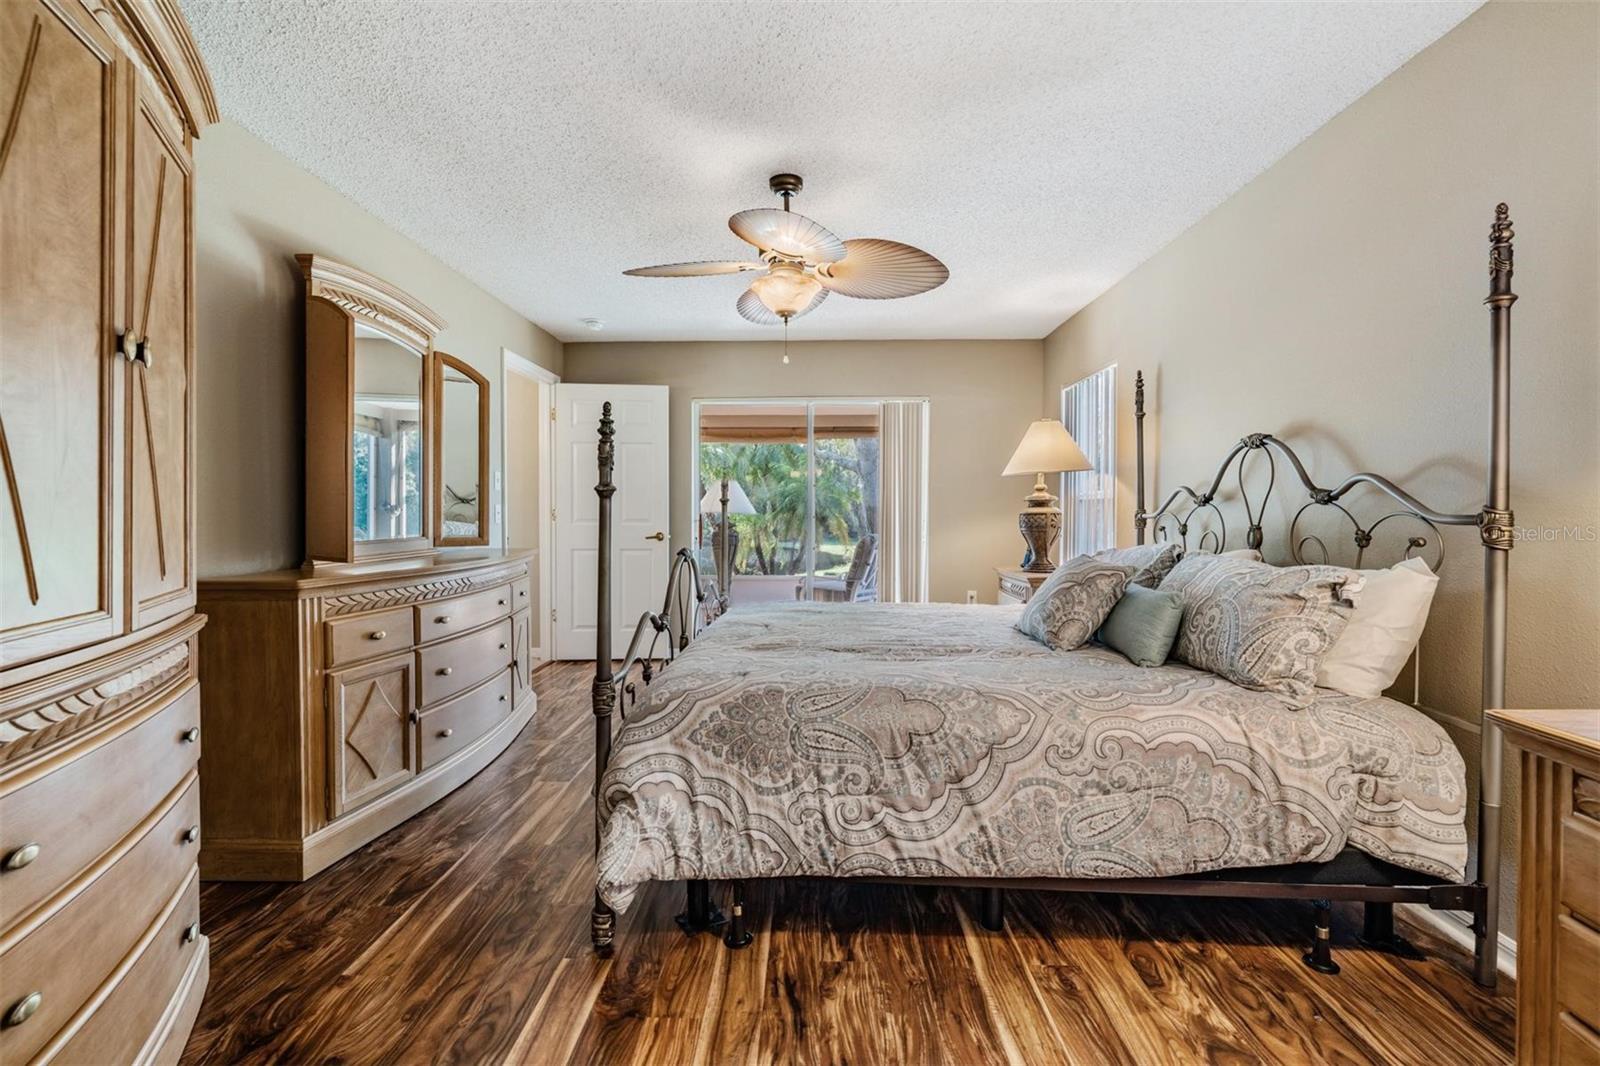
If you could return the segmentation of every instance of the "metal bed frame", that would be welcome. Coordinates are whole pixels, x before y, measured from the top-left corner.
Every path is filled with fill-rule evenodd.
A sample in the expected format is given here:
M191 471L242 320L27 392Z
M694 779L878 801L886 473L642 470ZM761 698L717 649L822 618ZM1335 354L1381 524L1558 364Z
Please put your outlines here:
M1226 520L1215 503L1229 469L1235 467L1246 520L1245 545L1258 550L1264 541L1261 522L1278 473L1275 455L1288 463L1308 497L1289 524L1290 552L1298 563L1312 546L1328 557L1326 543L1316 534L1297 536L1302 518L1311 508L1331 508L1351 523L1358 567L1378 528L1395 519L1416 521L1429 532L1406 537L1405 556L1432 548L1444 560L1438 526L1476 526L1484 549L1483 651L1478 846L1474 879L1458 884L1395 867L1348 848L1328 862L1144 879L863 878L859 880L981 889L980 921L991 931L1002 927L1004 889L1245 898L1305 899L1314 902L1314 938L1303 961L1320 972L1337 973L1330 942L1331 900L1358 901L1366 906L1362 943L1380 949L1415 954L1393 930L1393 904L1402 902L1473 913L1476 982L1492 989L1497 979L1503 737L1487 711L1505 706L1508 556L1513 544L1513 517L1510 507L1510 323L1513 231L1506 204L1501 203L1490 231L1489 297L1492 390L1486 502L1476 512L1448 513L1430 508L1389 480L1376 474L1357 472L1332 489L1318 486L1290 446L1268 433L1249 434L1233 447L1204 491L1180 485L1152 512L1145 508L1144 386L1142 372L1136 375L1136 543L1176 535L1186 548L1195 522L1198 550L1227 550ZM715 586L708 592L691 551L680 548L674 559L661 612L641 615L619 667L612 658L610 589L614 440L610 403L605 403L598 430L598 551L596 668L594 682L596 849L599 845L601 788L613 743L613 715L632 706L651 679L727 608L729 560L718 555ZM687 934L722 928L729 947L744 947L752 938L744 923L744 883L731 880L731 916L723 917L704 880L686 882L687 908L677 921ZM1365 526L1351 512L1349 493L1366 485L1399 506ZM596 894L590 922L595 952L612 952L616 914ZM1268 486L1258 502L1251 501L1245 481L1245 462L1258 453L1268 463ZM727 523L728 489L723 483L720 521Z

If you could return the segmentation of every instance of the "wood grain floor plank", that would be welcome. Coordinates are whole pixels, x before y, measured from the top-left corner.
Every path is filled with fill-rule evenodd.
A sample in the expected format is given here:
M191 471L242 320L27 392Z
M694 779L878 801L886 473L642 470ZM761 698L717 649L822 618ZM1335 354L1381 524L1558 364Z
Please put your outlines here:
M445 799L303 885L208 884L202 894L202 922L212 940L212 983L184 1058L185 1064L270 1062L587 1064L960 1063L1418 1062L1509 1062L1513 1030L1511 987L1489 994L1473 985L1464 953L1421 932L1414 936L1430 957L1417 963L1348 948L1358 914L1349 907L1335 913L1337 976L1317 975L1298 962L1309 911L1304 905L1012 892L1004 933L990 933L975 921L975 892L859 883L761 883L750 885L748 915L755 942L731 953L713 936L684 937L671 919L683 906L682 885L647 885L619 920L615 958L594 959L587 934L593 887L589 688L593 665L559 663L536 672L537 719L495 763Z

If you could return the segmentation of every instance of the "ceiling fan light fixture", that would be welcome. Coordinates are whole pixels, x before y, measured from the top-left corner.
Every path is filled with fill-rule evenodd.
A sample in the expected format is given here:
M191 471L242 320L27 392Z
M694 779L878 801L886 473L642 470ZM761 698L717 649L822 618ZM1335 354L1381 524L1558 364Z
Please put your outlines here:
M821 288L821 283L798 264L780 260L773 263L767 273L756 279L750 287L766 307L781 318L787 319L801 313L809 307Z

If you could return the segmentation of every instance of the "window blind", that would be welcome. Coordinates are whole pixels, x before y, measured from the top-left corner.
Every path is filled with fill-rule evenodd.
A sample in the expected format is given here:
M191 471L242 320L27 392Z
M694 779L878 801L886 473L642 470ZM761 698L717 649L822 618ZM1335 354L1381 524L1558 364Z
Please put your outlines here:
M1116 546L1116 454L1116 410L1115 363L1062 389L1062 421L1094 469L1063 474L1062 501L1066 531L1063 559Z

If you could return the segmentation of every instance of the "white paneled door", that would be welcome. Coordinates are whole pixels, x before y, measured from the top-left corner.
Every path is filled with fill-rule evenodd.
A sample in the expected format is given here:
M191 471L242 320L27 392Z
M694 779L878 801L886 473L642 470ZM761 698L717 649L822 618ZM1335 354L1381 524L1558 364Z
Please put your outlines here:
M672 549L669 538L668 390L666 386L563 384L556 385L556 461L554 611L555 658L566 660L590 658L595 654L596 590L598 560L597 433L603 403L611 402L616 432L611 570L614 655L621 656L642 613L661 609Z

